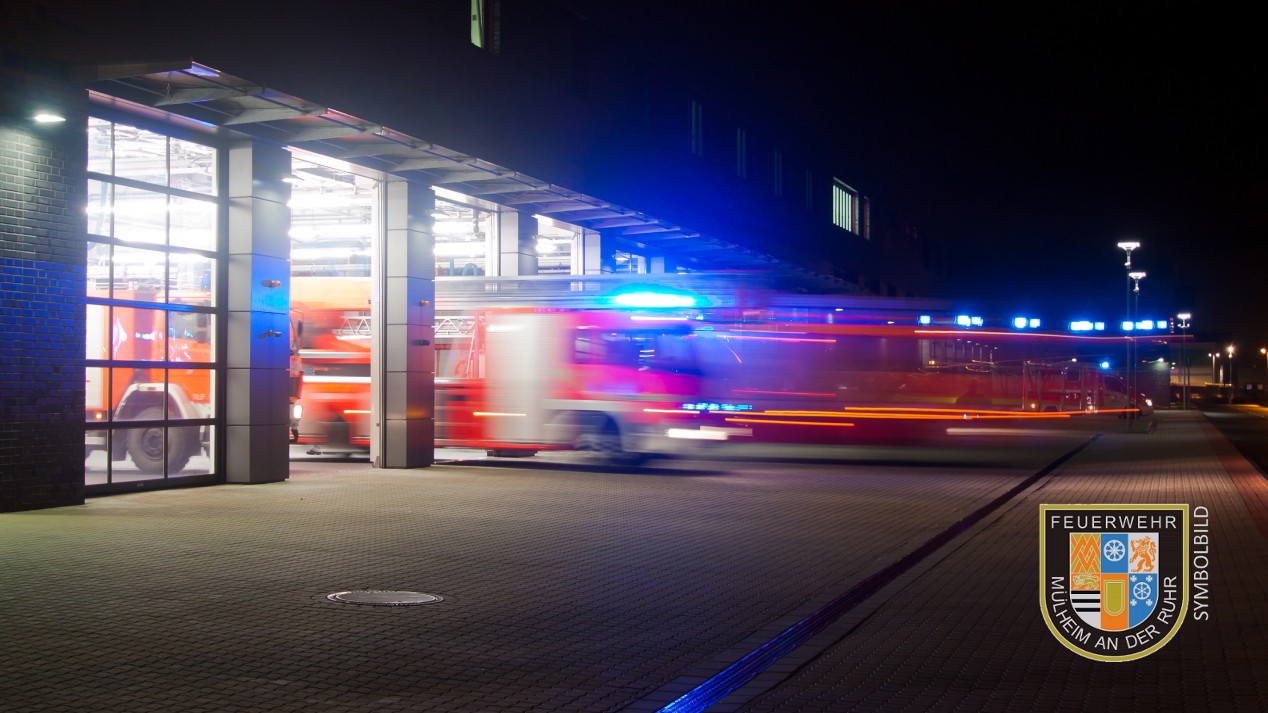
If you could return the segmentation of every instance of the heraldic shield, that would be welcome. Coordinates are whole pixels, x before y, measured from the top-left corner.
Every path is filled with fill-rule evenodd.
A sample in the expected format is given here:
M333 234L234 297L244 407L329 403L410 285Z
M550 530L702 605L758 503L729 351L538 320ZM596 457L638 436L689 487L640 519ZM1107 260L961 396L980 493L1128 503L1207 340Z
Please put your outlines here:
M1188 550L1188 505L1042 505L1041 510L1041 604L1050 629L1067 647L1089 658L1112 661L1139 658L1159 648L1177 631L1187 608Z

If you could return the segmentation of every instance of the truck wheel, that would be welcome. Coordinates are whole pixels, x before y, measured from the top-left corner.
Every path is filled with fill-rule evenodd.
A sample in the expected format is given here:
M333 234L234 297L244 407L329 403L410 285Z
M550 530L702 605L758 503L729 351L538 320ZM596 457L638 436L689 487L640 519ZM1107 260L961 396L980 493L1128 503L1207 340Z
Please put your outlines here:
M128 453L135 465L143 474L162 474L164 466L164 440L163 429L160 425L132 430L129 434L127 446ZM193 453L193 446L197 440L196 433L191 434L191 428L171 428L166 461L168 473L177 473L185 467ZM163 418L163 410L157 407L151 407L144 410L138 415L138 419L147 420L157 420Z
M588 455L593 462L604 465L630 466L642 463L647 457L643 454L627 452L623 450L621 435L617 425L611 418L604 418L596 422L584 425L575 448Z

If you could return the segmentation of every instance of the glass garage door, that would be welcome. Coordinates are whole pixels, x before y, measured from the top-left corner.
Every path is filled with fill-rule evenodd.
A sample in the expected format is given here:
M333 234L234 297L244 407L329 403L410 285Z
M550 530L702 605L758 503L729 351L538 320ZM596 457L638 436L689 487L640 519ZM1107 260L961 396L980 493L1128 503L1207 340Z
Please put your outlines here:
M85 472L87 493L111 489L115 486L160 485L216 479L217 337L223 316L217 289L221 260L222 197L219 150L205 144L95 117L88 124L86 312L86 401Z

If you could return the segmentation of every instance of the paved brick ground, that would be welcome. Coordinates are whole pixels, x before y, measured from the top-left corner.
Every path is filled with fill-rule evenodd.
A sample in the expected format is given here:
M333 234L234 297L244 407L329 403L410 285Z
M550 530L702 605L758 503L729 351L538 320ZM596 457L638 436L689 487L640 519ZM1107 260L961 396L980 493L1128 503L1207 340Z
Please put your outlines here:
M81 507L0 515L0 709L19 711L640 711L709 676L780 628L814 610L1070 449L1084 434L1068 433L1039 439L1006 439L951 449L858 449L803 452L808 461L681 462L636 473L598 473L563 462L532 467L446 465L414 471L376 471L357 464L326 471L300 467L287 483L144 493L95 499ZM1157 434L1106 434L1034 493L884 591L717 709L810 710L981 707L1055 708L1062 700L1092 708L1175 703L1173 688L1242 696L1244 704L1264 703L1263 642L1264 573L1248 558L1264 555L1264 542L1197 421L1165 420ZM1114 499L1206 502L1219 544L1213 623L1187 622L1176 640L1140 665L1090 664L1062 649L1045 629L1035 600L1037 547L1032 503ZM441 594L445 602L407 609L330 603L325 595L347 589L403 589Z
M763 692L778 676L771 676L730 699L731 703L747 702L745 711L954 710L1268 710L1268 575L1266 542L1242 497L1251 493L1254 506L1268 489L1268 483L1199 417L1164 417L1154 435L1108 433L992 522L977 529L942 560L890 587L865 621L853 621L813 643L827 650ZM1113 664L1088 661L1065 650L1045 628L1037 603L1038 506L1042 503L1091 503L1096 502L1182 502L1210 507L1213 544L1210 621L1187 620L1170 644L1142 660Z

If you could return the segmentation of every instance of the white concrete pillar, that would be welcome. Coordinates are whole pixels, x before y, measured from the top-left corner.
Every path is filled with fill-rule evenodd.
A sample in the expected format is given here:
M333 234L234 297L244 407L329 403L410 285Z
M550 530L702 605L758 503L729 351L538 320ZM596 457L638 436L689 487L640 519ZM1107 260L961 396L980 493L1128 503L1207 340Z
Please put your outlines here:
M604 272L602 262L602 239L600 233L594 231L586 230L574 243L574 257L573 274L596 275Z
M434 459L434 363L435 284L434 243L431 213L435 205L434 193L426 186L392 178L383 183L383 241L376 289L372 298L372 322L377 328L372 347L371 401L371 459L376 468L409 468L430 466Z
M538 263L536 249L537 222L533 215L504 208L498 211L498 224L497 235L499 258L498 275L503 276L533 275L537 273Z
M228 241L229 262L227 272L228 316L225 372L226 384L224 404L226 457L224 467L227 483L259 483L285 480L289 475L288 400L289 391L290 215L290 186L283 179L290 175L290 154L276 146L248 141L229 148Z

